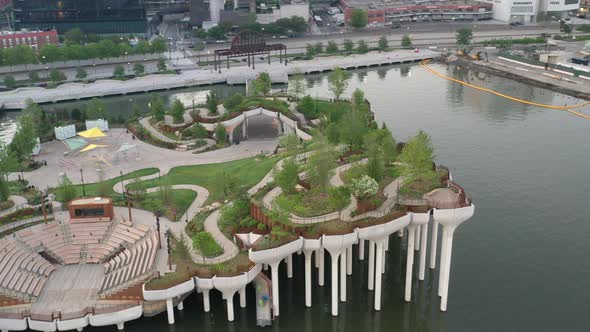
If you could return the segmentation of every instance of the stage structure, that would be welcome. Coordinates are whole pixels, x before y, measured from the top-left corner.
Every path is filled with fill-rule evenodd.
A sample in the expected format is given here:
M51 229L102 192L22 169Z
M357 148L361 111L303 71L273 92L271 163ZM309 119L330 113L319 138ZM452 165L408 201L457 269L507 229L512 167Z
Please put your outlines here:
M214 65L216 70L221 74L222 58L225 57L228 70L230 66L229 58L247 57L247 61L248 65L255 69L255 55L267 55L268 63L271 64L271 52L275 51L279 51L279 59L280 63L283 63L283 56L285 65L287 65L287 47L283 44L267 44L265 40L261 34L251 30L245 30L240 32L233 38L231 46L229 49L225 49L215 50L214 57Z

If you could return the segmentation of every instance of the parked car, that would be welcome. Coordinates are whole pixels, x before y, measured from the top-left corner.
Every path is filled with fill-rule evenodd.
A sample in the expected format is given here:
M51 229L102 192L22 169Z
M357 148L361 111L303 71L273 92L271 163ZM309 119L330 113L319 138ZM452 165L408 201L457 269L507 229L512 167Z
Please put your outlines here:
M518 26L523 25L523 23L519 21L513 21L515 22L510 22L510 25L513 26Z
M396 29L401 28L401 24L397 23L393 23L391 26L391 29Z

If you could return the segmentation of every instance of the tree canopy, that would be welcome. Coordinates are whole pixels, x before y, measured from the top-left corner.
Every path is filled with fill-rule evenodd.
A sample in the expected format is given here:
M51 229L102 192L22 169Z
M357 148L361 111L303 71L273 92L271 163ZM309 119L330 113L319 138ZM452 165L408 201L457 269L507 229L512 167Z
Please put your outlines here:
M253 91L255 95L262 95L262 96L266 95L270 92L272 83L271 79L268 73L262 71L252 83L253 87Z
M341 68L336 68L329 74L328 79L329 85L329 89L334 95L336 100L339 100L341 96L348 87L349 76L347 72Z
M461 46L466 46L470 44L472 40L473 36L473 32L472 29L468 28L461 28L456 31L456 43Z
M432 179L436 174L432 167L434 159L434 150L430 136L423 131L420 131L417 135L411 138L405 145L399 157L401 173L406 181L414 181L420 179Z
M366 26L368 22L368 14L366 10L360 9L353 9L352 13L351 14L349 23L352 27L357 28L362 28Z

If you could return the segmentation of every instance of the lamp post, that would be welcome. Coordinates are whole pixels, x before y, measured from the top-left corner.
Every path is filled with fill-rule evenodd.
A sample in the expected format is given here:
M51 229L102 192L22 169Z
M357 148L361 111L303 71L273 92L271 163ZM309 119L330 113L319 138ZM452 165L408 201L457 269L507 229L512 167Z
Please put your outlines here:
M120 180L122 189L122 193L123 197L125 196L125 192L123 180L123 173L121 169L120 174Z
M83 175L83 169L80 169L81 181L83 192L83 196L86 196L85 187L85 185Z
M160 212L158 211L157 210L154 214L154 215L156 218L156 228L158 236L158 241L159 249L162 249L161 237L160 230Z

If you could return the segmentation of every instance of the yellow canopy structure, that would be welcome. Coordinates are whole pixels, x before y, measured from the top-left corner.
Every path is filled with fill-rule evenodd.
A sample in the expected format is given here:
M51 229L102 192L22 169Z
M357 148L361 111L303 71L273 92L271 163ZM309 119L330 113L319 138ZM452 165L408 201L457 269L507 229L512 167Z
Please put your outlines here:
M82 132L79 132L78 135L87 138L95 138L106 137L107 135L103 133L100 129L95 127L95 128L90 129Z
M108 146L106 145L102 145L90 144L80 151L81 152L85 152L93 150L97 148L106 147Z

